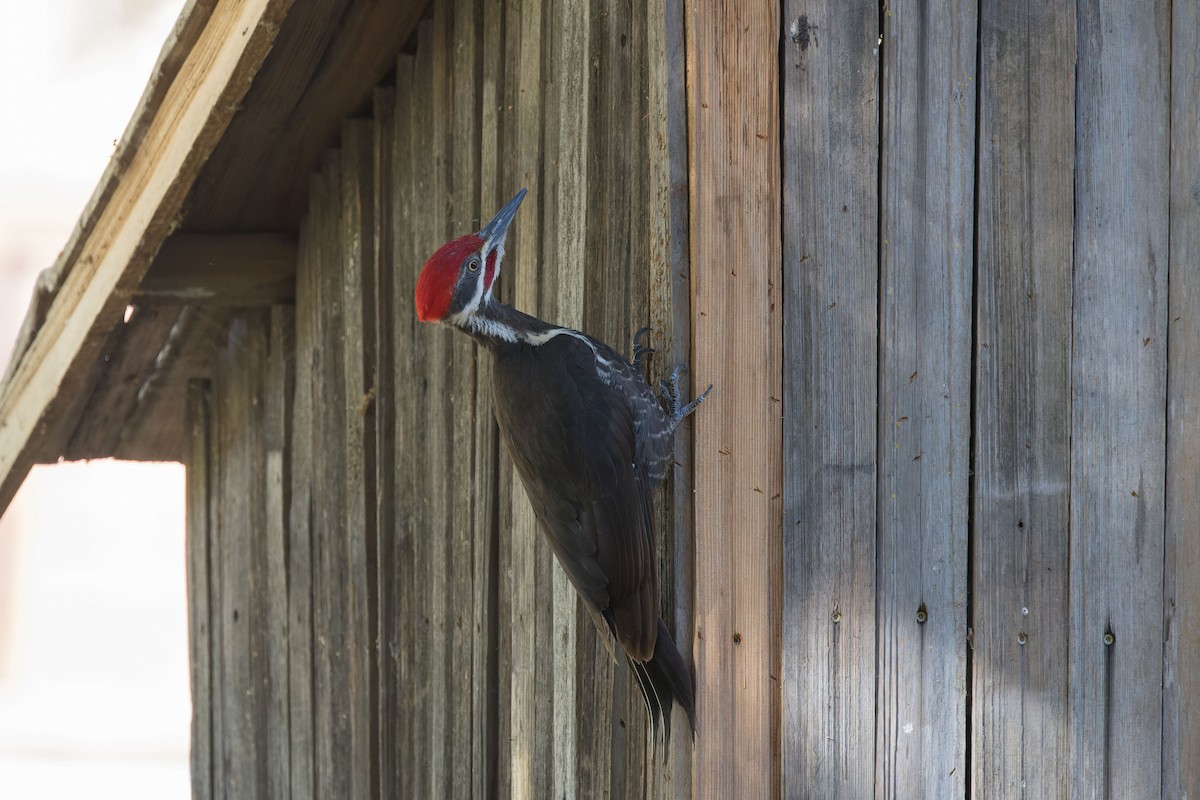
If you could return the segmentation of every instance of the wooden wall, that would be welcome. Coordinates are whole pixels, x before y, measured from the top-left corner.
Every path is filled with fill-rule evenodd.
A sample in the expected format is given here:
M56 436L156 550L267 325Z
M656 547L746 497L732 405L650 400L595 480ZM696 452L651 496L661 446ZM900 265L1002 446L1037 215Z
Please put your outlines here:
M853 3L787 1L783 21L784 465L783 794L788 797L1186 797L1200 793L1200 746L1196 737L1197 555L1200 551L1200 415L1197 411L1196 234L1200 211L1196 106L1200 75L1193 40L1200 24L1196 2L1024 3L1005 0Z
M308 210L300 231L295 308L239 316L212 384L192 387L189 485L196 797L685 797L691 794L691 742L679 717L669 759L651 754L645 705L625 665L612 662L537 530L524 492L500 448L491 409L489 357L461 334L415 321L414 280L427 257L444 241L476 229L522 186L530 190L513 226L498 287L505 300L545 318L582 328L628 352L633 330L651 324L655 378L688 357L683 115L682 80L679 7L671 30L664 0L634 3L462 0L434 5L396 64L393 82L377 91L370 118L350 120L311 182ZM676 539L690 528L689 435L679 435L679 468L662 493L659 546L666 618L686 633L690 572L675 570Z
M212 379L189 390L189 530L196 797L1180 797L1200 795L1200 325L1193 310L1200 298L1200 69L1197 2L859 1L569 3L564 0L456 0L432 9L366 118L349 121L312 183L300 237L296 305L240 314ZM624 667L610 662L538 532L491 422L489 360L466 337L415 322L411 296L420 265L443 240L475 229L521 186L531 191L515 222L499 290L515 305L627 348L633 329L651 323L657 373L695 354L696 384L719 384L696 420L695 452L686 426L659 513L665 613L700 664L696 755L679 724L669 762L650 756L643 704Z

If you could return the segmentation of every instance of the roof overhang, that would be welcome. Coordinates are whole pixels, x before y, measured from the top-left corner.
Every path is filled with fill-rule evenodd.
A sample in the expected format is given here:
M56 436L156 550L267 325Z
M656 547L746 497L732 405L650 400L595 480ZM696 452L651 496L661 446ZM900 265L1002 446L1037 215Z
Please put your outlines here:
M426 1L308 0L190 0L174 27L124 136L56 264L41 275L0 391L0 514L6 508L33 464L101 457L176 461L181 455L186 379L206 374L233 308L290 301L293 293L297 231L307 197L308 178L325 150L336 144L344 119L370 106L373 88L385 77L425 9Z

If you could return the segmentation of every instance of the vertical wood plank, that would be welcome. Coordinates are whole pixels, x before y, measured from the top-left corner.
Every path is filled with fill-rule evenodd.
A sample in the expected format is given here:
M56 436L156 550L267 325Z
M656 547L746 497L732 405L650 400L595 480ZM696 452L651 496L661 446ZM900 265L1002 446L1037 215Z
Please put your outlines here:
M1200 251L1200 116L1200 51L1189 43L1200 27L1200 4L1193 2L1172 3L1171 127L1169 317L1166 494L1165 621L1163 797L1200 797L1200 313L1200 273L1195 258Z
M268 332L265 313L253 311L233 320L227 345L219 360L214 390L216 415L218 419L217 457L222 480L218 514L221 520L220 581L224 620L220 662L223 680L223 736L220 750L225 769L222 791L225 797L266 797L268 789L270 666L269 612L266 521L267 469L264 442L265 373Z
M552 734L552 692L542 690L539 680L552 687L549 671L553 650L550 634L550 556L537 530L533 513L517 475L509 468L512 517L509 537L511 671L509 752L511 789L513 798L543 797L551 794ZM537 313L540 266L541 222L541 128L542 0L514 0L505 6L505 60L504 103L508 115L503 146L511 157L504 196L508 198L519 185L530 192L518 224L513 225L505 263L511 295L508 301L530 313ZM539 629L548 647L539 650Z
M629 264L622 280L610 281L605 302L609 307L603 336L620 351L632 357L631 335L650 321L651 260L653 227L649 172L651 142L646 133L653 110L650 105L648 35L642 4L614 3L600 41L602 63L616 80L608 80L605 115L615 117L628 112L630 124L622 137L604 136L606 169L615 179L607 190L610 205L624 210L620 215L611 215L608 221L619 229L610 233L610 239L626 239L625 251L609 254L615 262ZM632 670L622 668L616 675L615 701L610 724L614 730L626 734L626 782L634 795L653 796L674 769L665 759L668 754L652 735L640 690ZM673 550L660 550L664 533L657 530L656 556L659 579L659 611L669 626L671 620L664 599L669 597L669 587L674 578ZM690 724L676 707L672 730L684 741L690 738ZM673 366L651 360L650 380L667 375ZM676 645L686 649L689 637L683 637ZM630 723L621 728L622 719ZM623 137L626 146L617 144Z
M404 412L397 400L396 330L402 323L394 294L396 278L395 240L404 235L395 203L394 164L396 91L390 88L379 88L374 93L371 153L374 203L371 223L374 243L371 266L375 290L374 332L375 356L373 365L375 396L375 509L376 551L375 578L376 582L375 671L376 698L373 710L377 732L377 795L388 798L399 793L394 770L401 721L397 718L399 660L392 634L392 626L397 617L397 592L394 584L399 578L395 566L400 527L399 523L397 461L397 416Z
M291 797L289 713L290 684L289 665L289 614L287 549L290 488L288 434L292 424L291 402L293 387L294 353L294 310L289 307L276 306L271 308L261 335L267 339L264 369L259 372L264 381L263 442L265 446L264 505L264 527L259 533L265 547L265 608L266 620L264 641L267 663L264 677L266 685L266 797Z
M778 73L779 7L768 4L735 1L719 6L691 1L687 9L687 67L690 168L691 253L696 371L692 394L712 382L717 388L695 417L695 451L697 724L695 789L698 797L777 796L780 777L777 743L781 458L779 267L781 262Z
M418 508L414 529L414 556L421 585L414 592L414 616L419 628L414 640L417 666L415 749L412 755L415 780L412 791L417 795L434 798L444 796L445 760L445 721L442 690L444 653L434 616L436 607L444 595L443 568L433 549L445 539L444 519L438 504L443 496L440 481L445 480L448 442L443 440L444 363L449 332L421 325L414 336L420 347L415 368L421 382L421 397L416 424L422 428L421 451L427 462L417 475L414 498ZM434 71L441 61L435 61L435 24L427 20L419 26L414 81L413 157L415 161L413 219L417 272L433 249L441 244L442 224L436 205L442 201L441 166L444 162L444 120L437 116Z
M454 427L452 394L455 378L452 361L456 346L455 333L441 326L422 326L422 333L431 337L425 367L429 382L425 417L428 429L430 525L421 534L430 537L426 589L428 593L428 615L429 701L432 705L432 725L428 730L431 752L431 797L453 797L454 768L450 734L453 726L453 686L450 680L451 633L449 540L452 535ZM430 161L428 204L421 231L425 244L423 253L426 257L449 238L449 215L452 189L450 169L452 156L451 95L450 10L445 3L434 6L428 41L421 44L429 48L429 74L420 78L429 82L430 99L426 156Z
M210 387L208 412L209 416L209 440L210 490L208 515L209 537L209 595L210 645L212 737L212 781L214 797L226 797L226 761L224 753L226 731L225 705L226 680L223 665L226 605L222 592L224 565L224 524L220 500L226 482L223 470L217 468L221 455L219 440L221 423L214 393Z
M1068 795L1067 680L1070 466L1072 220L1074 215L1075 13L1074 3L1039 5L995 0L981 4L977 249L977 321L972 591L973 663L971 717L971 791L979 797Z
M227 352L217 374L214 410L218 420L215 459L221 466L221 498L217 510L221 531L219 565L219 584L224 628L219 645L218 665L222 675L223 735L220 745L220 757L224 765L224 782L219 793L226 797L241 795L258 798L257 786L245 759L257 760L252 720L254 682L250 674L249 660L251 652L247 610L250 591L248 583L252 573L248 549L249 545L247 495L236 496L227 487L250 484L248 465L236 448L245 426L239 417L245 411L229 387L237 383L230 375L229 356ZM244 322L241 329L233 328L231 338L245 339Z
M502 696L507 696L507 670L501 666L501 652L508 637L499 635L499 489L500 483L498 431L492 409L492 360L484 354L477 354L474 399L474 502L472 572L474 647L472 655L472 710L476 756L472 795L477 798L499 796L506 786L499 773L499 708ZM476 207L479 217L501 207L497 138L499 61L501 56L501 6L497 0L478 0L475 5L478 80L477 93L478 193Z
M783 792L785 797L854 798L871 796L874 784L875 666L876 480L878 225L878 6L874 3L804 3L794 0L785 6L783 31L784 109L783 151L784 441L784 580L782 660Z
M316 356L317 272L318 264L312 205L300 228L297 255L295 326L295 376L290 448L290 509L288 529L289 689L290 783L292 800L312 800L315 796L314 664L313 617L314 592L312 542L313 533L314 407L314 361Z
M186 469L186 499L187 519L185 543L189 624L189 672L192 703L192 717L190 733L190 767L193 800L214 800L212 708L214 704L213 681L210 587L210 555L211 533L209 521L210 508L216 501L210 458L211 432L209 385L205 380L191 380L188 385L186 419L188 433L184 458Z
M417 792L420 781L417 771L427 769L427 757L420 734L422 718L419 704L422 669L418 651L419 632L425 628L417 605L418 576L424 574L416 561L417 524L423 513L418 487L422 471L417 458L397 458L396 500L397 532L388 584L395 614L384 620L384 642L397 671L393 678L396 700L392 708L399 726L395 746L383 751L383 759L391 764L381 788L386 797ZM418 163L414 130L419 121L415 117L415 58L401 55L397 60L393 178L396 212L385 224L398 226L394 240L394 363L397 419L393 446L396 454L424 453L424 429L421 423L424 394L416 372L423 348L421 340L414 336L413 291L421 262L416 240L416 179Z
M1168 239L1171 3L1078 2L1073 350L1070 595L1070 716L1072 755L1070 786L1081 796L1159 796L1162 776L1163 564Z
M971 381L971 318L975 103L976 5L950 0L932 3L890 3L884 13L880 253L880 373L877 586L878 685L876 751L876 795L886 797L952 797L964 794L966 773L967 544Z
M505 800L512 796L511 717L512 684L511 589L511 463L501 453L492 407L492 363L490 358L480 358L475 407L477 426L486 418L485 435L476 439L480 448L488 448L496 454L490 483L492 494L488 511L493 523L485 553L479 552L476 562L476 592L485 587L488 594L487 622L491 635L488 663L490 747L490 781L495 798ZM509 198L504 193L510 188L503 146L509 117L504 111L506 17L504 0L482 0L481 65L480 216L497 211ZM511 295L510 281L499 276L493 290L507 302ZM477 619L482 604L477 596ZM486 571L486 583L480 580Z
M314 496L315 500L314 555L316 562L314 633L316 669L317 785L319 797L348 797L352 791L352 742L349 703L350 696L346 522L347 491L346 468L345 369L343 346L343 302L341 194L342 172L337 152L327 155L317 187L314 215L318 222L317 355L314 394L316 404L314 439L320 448L314 462Z
M345 575L347 663L351 798L370 798L376 796L375 767L377 747L377 723L373 713L376 690L374 676L376 613L376 584L373 566L376 546L375 503L375 429L374 344L373 219L372 133L370 120L353 120L343 125L341 160L342 183L339 197L343 315L341 332L344 384L342 404L344 424L345 497L344 542L347 571Z
M547 43L549 50L543 97L546 111L546 149L550 165L544 181L546 214L545 273L558 273L551 286L543 282L543 291L554 291L542 304L543 313L552 313L557 324L583 329L588 191L589 184L588 161L589 46L590 8L589 4L553 3L554 23L548 28ZM554 699L553 718L553 794L557 799L608 795L607 786L595 787L594 782L600 772L607 779L607 764L598 764L588 729L605 724L607 716L598 714L593 692L587 692L588 678L579 674L593 665L588 657L597 637L589 617L579 621L578 596L562 569L555 565L550 589L555 647L553 662ZM564 59L566 52L584 56Z
M466 797L472 793L476 770L484 768L479 751L484 749L485 739L475 740L476 721L473 686L476 682L473 654L474 640L473 545L481 533L474 528L475 504L481 499L474 490L465 498L462 487L472 486L475 470L475 434L476 344L466 336L451 336L451 360L448 376L451 430L449 501L450 533L446 557L449 654L447 658L449 737L452 759L457 766L451 769L451 796ZM446 239L479 229L479 141L477 83L479 13L476 0L456 0L451 5L447 34L449 86L446 108L450 120L448 217L445 229Z
M665 376L675 364L691 365L691 318L688 221L688 157L683 0L648 0L645 5L648 113L645 134L647 141L649 295L648 299L651 345L657 350L652 365L657 376ZM678 426L674 438L675 459L659 498L660 588L674 598L665 618L686 664L691 664L693 631L692 424L691 419ZM672 738L668 767L660 770L661 780L655 796L683 800L692 798L693 740L679 733Z

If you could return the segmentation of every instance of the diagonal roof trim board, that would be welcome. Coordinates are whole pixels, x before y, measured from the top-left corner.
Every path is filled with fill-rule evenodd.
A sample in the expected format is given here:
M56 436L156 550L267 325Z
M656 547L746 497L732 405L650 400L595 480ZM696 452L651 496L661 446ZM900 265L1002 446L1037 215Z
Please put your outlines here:
M204 27L192 44L177 39L176 46L188 46L186 56L157 104L150 98L138 112L150 120L143 128L136 119L129 128L138 140L127 142L128 164L122 171L119 165L97 192L95 216L77 234L77 243L57 267L66 274L37 332L0 389L0 510L5 509L36 458L51 421L70 404L72 394L85 381L97 349L121 320L124 309L160 245L177 223L182 204L200 169L217 144L266 57L292 0L220 0L212 9L197 2L184 14L207 13Z

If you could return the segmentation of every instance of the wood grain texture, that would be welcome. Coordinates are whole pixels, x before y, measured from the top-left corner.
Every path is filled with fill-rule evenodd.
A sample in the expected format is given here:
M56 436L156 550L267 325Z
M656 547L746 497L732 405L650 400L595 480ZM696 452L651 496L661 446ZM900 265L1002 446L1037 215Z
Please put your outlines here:
M59 450L64 457L74 459L117 456L150 460L178 458L180 453L178 425L184 402L180 392L188 376L207 377L211 371L211 336L220 329L208 326L208 320L191 308L132 308L127 321L110 335L96 355L88 382L92 389L78 398L79 413L73 426L64 419L63 431L68 436ZM228 324L223 318L217 325Z
M187 523L185 540L188 604L189 679L192 702L192 718L190 732L190 769L193 800L213 800L216 796L213 784L213 680L210 584L210 555L211 533L209 521L210 506L214 502L210 436L211 429L209 384L202 380L189 382L186 423L188 429L185 454Z
M288 779L295 796L649 796L672 797L690 784L690 741L676 719L675 762L663 765L649 748L644 705L626 669L612 662L537 530L523 490L499 449L490 397L490 363L465 336L415 322L412 303L414 279L427 256L446 239L476 228L522 185L532 189L510 238L501 293L520 307L586 329L626 351L631 331L654 312L672 323L687 310L686 241L677 228L686 200L686 147L677 119L670 148L665 143L667 88L649 91L651 13L646 7L464 1L435 10L417 33L414 52L397 59L395 90L376 93L373 121L350 121L311 184L309 207L297 237L294 409L290 450L278 464L283 481L272 485L273 456L267 455L266 484L290 510L264 541L287 541L289 648L286 675L292 697ZM689 353L676 332L671 361L655 366L662 374ZM673 581L690 580L690 569L664 568ZM669 54L661 51L657 75L664 80ZM277 434L278 418L269 417L263 437ZM675 99L682 109L682 64ZM656 285L648 264L660 259Z
M557 67L545 80L546 132L546 153L552 165L545 177L545 273L556 278L550 286L543 282L542 310L559 324L582 330L584 323L584 284L589 176L588 133L591 71L586 59L562 59L564 53L590 54L591 6L561 3L552 6L556 17L551 28L560 35L548 37L548 63ZM555 647L552 668L554 683L553 731L553 796L559 799L608 795L608 770L597 770L595 747L584 747L591 742L585 719L603 720L608 708L597 708L596 691L588 692L587 672L593 665L587 657L595 648L597 633L587 614L580 614L578 596L563 570L554 565L550 596ZM602 694L608 683L601 680L596 688Z
M375 361L374 196L372 127L370 120L353 120L343 126L341 158L342 181L339 196L343 319L341 333L344 385L342 404L345 461L346 503L344 524L346 554L347 638L351 795L354 799L377 797L375 765L377 761L376 675L374 670L377 626L376 547L375 425L376 419Z
M981 4L977 249L974 545L972 571L974 665L971 689L971 788L978 796L1068 796L1067 718L1070 461L1072 254L1074 190L1076 14L1072 3L1036 7L1014 1Z
M475 633L472 696L477 770L473 777L472 792L476 798L502 796L507 787L502 775L500 709L508 693L508 670L504 655L508 637L501 630L500 550L502 537L500 519L502 497L507 495L508 479L501 473L498 430L492 408L492 360L478 353L474 385L475 461L474 487L473 622ZM475 96L478 103L478 211L480 218L507 202L500 180L498 85L503 75L499 67L503 55L500 49L502 2L485 0L476 6L478 57L478 84Z
M550 672L554 643L550 635L552 600L550 588L552 556L542 540L518 475L508 469L512 521L502 547L509 548L508 578L511 671L508 756L512 797L517 800L551 795L552 783L553 678ZM530 313L538 313L539 277L541 257L542 160L538 157L541 135L542 0L515 0L505 5L505 48L503 92L506 182L502 194L509 198L517 188L527 188L530 196L511 232L504 266L509 295L505 300ZM539 649L539 629L545 646Z
M390 677L397 699L385 712L395 715L399 727L394 744L380 743L385 775L380 790L389 794L415 793L419 770L424 769L428 760L419 740L419 689L422 666L418 660L418 637L423 625L417 609L418 581L423 572L415 559L422 507L419 494L421 474L413 458L403 457L403 468L398 471L396 486L397 532L388 579L380 584L392 598L392 612L381 618L387 648L393 659L394 672ZM416 372L423 346L415 334L416 319L412 304L419 259L410 225L388 220L400 228L394 238L394 361L397 417L394 444L396 455L424 452L424 426L420 424L425 393ZM395 140L393 154L394 220L414 221L416 210L416 133L414 71L416 58L402 55L397 61L396 76Z
M277 26L277 44L244 101L244 107L204 169L192 195L184 230L203 232L293 230L297 225L306 206L307 176L319 167L324 152L337 145L343 120L368 108L374 87L388 72L394 59L429 4L424 0L373 2L366 0L308 0L296 4Z
M511 748L507 737L512 726L513 669L511 628L512 610L510 529L512 516L512 463L501 451L492 404L493 365L490 359L482 358L477 382L476 419L488 418L497 454L492 480L494 487L492 500L494 525L489 535L487 564L489 601L490 605L488 619L493 636L494 657L490 657L488 675L494 677L489 699L489 715L493 733L491 780L495 798L506 800L512 797L512 767ZM505 35L506 5L504 0L485 0L482 12L480 87L480 214L494 212L511 198L507 150L511 117L505 107ZM506 302L511 302L512 283L501 275L493 287L494 293Z
M291 795L290 656L287 542L289 491L288 448L291 414L293 357L291 309L278 308L237 317L231 325L228 344L221 354L210 394L203 384L194 382L188 420L192 430L188 480L193 493L189 537L198 546L198 535L207 534L204 566L194 553L191 573L197 580L191 593L192 615L205 614L206 624L193 628L193 654L208 640L207 656L200 656L202 690L196 697L197 711L209 717L208 744L198 740L197 747L207 748L208 764L194 774L193 792L212 797L270 797Z
M224 767L218 794L227 797L267 798L271 786L270 729L271 665L273 644L269 636L270 618L267 518L268 486L264 415L267 390L269 325L266 313L256 312L234 319L226 348L221 355L214 386L214 463L217 467L217 498L214 515L220 536L216 569L219 598L213 605L213 614L221 616L221 635L215 661L221 671L222 734L218 751Z
M318 348L317 332L318 272L320 265L313 226L307 223L301 229L298 241L296 299L294 314L294 344L295 370L289 463L290 503L288 530L289 687L290 779L291 796L295 800L312 800L316 797L315 768L316 763L314 606L316 585L314 550L316 504L322 502L314 487L315 461L321 453L314 440L315 416L321 412L316 399L315 361Z
M645 7L647 70L648 237L649 287L648 305L651 342L657 351L652 366L661 377L676 364L691 365L691 301L688 224L688 142L683 0L649 0ZM674 437L675 461L658 499L660 588L666 599L664 617L686 664L692 665L693 613L693 470L692 419L677 427ZM681 800L692 797L694 740L677 734L672 741L668 764L658 771L657 797Z
M1166 496L1164 671L1163 767L1162 792L1164 797L1200 797L1200 313L1200 272L1194 255L1200 251L1200 120L1194 110L1200 107L1200 52L1188 43L1192 32L1200 31L1200 3L1178 2L1172 5L1170 228Z
M864 45L879 37L878 7L873 3L789 3L784 8L783 186L784 430L783 538L784 558L782 675L783 793L785 797L850 798L870 796L874 785L875 676L876 468L877 363L879 62L877 52Z
M1167 348L1167 275L1169 254L1170 4L1079 2L1076 120L1075 232L1073 308L1070 606L1069 651L1070 787L1080 796L1158 796L1161 791L1163 639L1164 473Z
M319 454L314 460L314 619L316 782L318 797L351 796L352 739L350 725L350 683L348 597L348 556L345 406L345 367L343 347L344 313L340 208L342 176L340 160L336 152L328 154L314 188L314 215L317 225L316 347L314 367L314 443Z
M477 773L486 770L478 751L485 747L486 738L476 739L474 643L473 544L487 536L475 528L475 503L484 498L464 497L462 487L471 486L475 473L476 403L477 358L485 357L467 336L451 337L451 362L448 366L448 412L450 416L449 527L445 566L446 580L447 695L448 735L451 757L450 795L458 798L472 795ZM449 124L447 150L449 164L447 213L443 222L446 239L481 228L479 201L479 111L477 78L480 17L476 0L456 0L447 7L446 53L449 84L446 105Z
M695 417L695 619L697 684L696 797L773 797L779 793L778 727L781 482L780 149L777 81L779 8L752 2L731 2L720 5L690 2L686 8L691 254L695 375L691 395L713 382L717 388Z
M291 693L289 663L289 612L287 547L290 500L289 449L292 412L295 355L294 332L294 309L290 306L272 306L266 319L267 354L261 375L264 382L263 412L264 476L264 528L256 534L263 540L265 581L265 624L263 633L266 653L266 716L266 796L271 797L291 797L289 710Z
M956 2L920 3L890 3L884 14L880 216L880 365L877 587L878 667L876 750L876 795L884 797L962 796L966 773L967 544L971 389L971 335L976 19L975 6Z
M421 326L416 333L422 341L424 362L416 366L424 381L425 468L424 493L417 498L423 505L426 516L418 531L418 563L423 563L424 638L421 644L425 661L426 725L421 732L427 739L429 766L429 797L451 797L453 774L449 735L450 725L448 659L449 653L448 540L452 534L451 517L452 419L449 406L454 331L440 326ZM418 157L417 251L419 264L449 237L450 126L449 113L450 69L448 8L441 4L419 28L417 59L417 100L422 120L416 142Z
M296 241L290 234L196 234L176 233L166 240L134 295L134 304L180 304L234 307L259 306L294 302L296 271Z
M371 713L377 727L377 748L374 766L379 797L396 796L395 755L402 723L397 714L399 653L392 631L398 605L396 558L403 521L398 507L399 487L403 481L396 447L397 419L403 412L396 393L406 388L398 384L396 330L405 323L397 319L396 270L397 209L394 170L396 90L390 87L377 89L373 103L370 174L374 199L370 221L374 245L370 267L375 290L374 325L374 362L369 365L374 375L375 449L375 508L368 511L375 516L376 544L374 571L376 612L374 677L377 692Z

